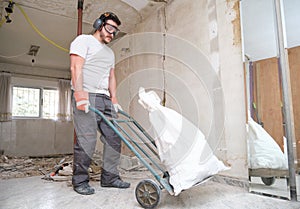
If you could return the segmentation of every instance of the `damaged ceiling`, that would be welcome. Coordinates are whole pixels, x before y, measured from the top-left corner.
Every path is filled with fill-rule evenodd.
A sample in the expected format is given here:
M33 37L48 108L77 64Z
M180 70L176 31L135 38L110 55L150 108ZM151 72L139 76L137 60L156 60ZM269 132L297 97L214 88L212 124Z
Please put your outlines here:
M65 70L69 70L69 58L68 51L70 43L77 35L78 13L78 0L54 0L50 1L46 0L14 0L13 13L8 14L5 9L9 4L8 0L0 1L0 15L1 19L0 28L0 63L10 63L28 66L39 67L50 69ZM158 8L169 2L166 0L85 0L83 5L82 20L82 33L90 33L92 30L92 24L103 12L108 11L116 13L121 20L122 24L120 27L122 36L131 32L137 24L141 22L150 15L153 15ZM37 51L29 51L33 48L38 49ZM11 22L7 21L6 15Z

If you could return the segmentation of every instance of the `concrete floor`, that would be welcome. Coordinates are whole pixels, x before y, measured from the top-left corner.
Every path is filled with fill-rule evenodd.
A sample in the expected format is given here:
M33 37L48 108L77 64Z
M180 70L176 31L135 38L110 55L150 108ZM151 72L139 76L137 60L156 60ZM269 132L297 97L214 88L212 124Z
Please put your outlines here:
M96 194L89 196L82 196L73 191L70 182L65 181L61 182L41 180L41 177L33 177L4 180L0 180L0 208L7 209L60 209L94 209L130 209L141 208L135 197L135 186L142 180L151 177L147 172L130 172L122 175L124 180L131 182L131 188L123 190L112 188L101 188L98 181L90 181L91 185L96 188ZM208 182L180 193L179 196L174 197L164 190L162 191L160 203L157 208L164 209L184 208L226 209L244 209L248 208L263 209L300 209L300 202L294 202L250 193L244 188L229 185L209 180Z
M259 177L252 177L251 180L250 187L250 191L252 191L261 194L266 194L280 197L289 199L290 197L290 193L287 181L285 178L276 178L274 183L270 186L265 185L261 180L261 178ZM297 190L298 198L296 199L300 200L299 198L300 198L299 194L300 190L299 186L298 186ZM300 175L296 176L297 184L300 179L299 176Z

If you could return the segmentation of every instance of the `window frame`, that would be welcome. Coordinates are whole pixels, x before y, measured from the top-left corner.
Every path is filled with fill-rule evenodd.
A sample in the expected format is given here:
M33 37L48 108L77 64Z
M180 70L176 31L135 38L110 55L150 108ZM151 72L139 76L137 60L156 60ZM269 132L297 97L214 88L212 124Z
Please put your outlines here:
M56 90L58 94L57 97L58 95L57 102L59 103L59 92L58 88L52 87L42 87L41 98L41 102L40 109L41 113L40 114L42 119L57 120L57 117L59 105L58 103L57 105L56 114L55 118L48 118L44 117L43 113L44 101L44 91L47 90Z
M44 90L54 90L58 91L58 88L56 87L46 87L26 85L21 85L13 84L11 87L12 96L11 97L11 107L13 111L13 107L14 103L13 101L14 93L14 87L20 88L33 89L39 89L40 93L39 99L39 103L38 107L39 109L38 113L39 112L38 116L16 116L12 115L12 119L36 119L53 120L57 120L57 117L53 118L45 118L43 114L44 94Z

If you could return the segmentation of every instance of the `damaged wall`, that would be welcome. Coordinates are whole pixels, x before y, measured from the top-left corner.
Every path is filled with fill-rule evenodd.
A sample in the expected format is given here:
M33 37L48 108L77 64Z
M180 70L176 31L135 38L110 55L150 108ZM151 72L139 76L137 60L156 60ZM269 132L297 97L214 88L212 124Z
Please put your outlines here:
M184 1L174 0L160 8L157 12L137 26L133 33L125 37L113 45L117 60L116 68L118 83L118 93L119 103L151 133L151 129L146 111L138 103L138 88L143 86L147 90L154 90L159 94L163 104L179 112L199 127L208 140L216 155L231 167L229 171L223 174L245 179L248 178L247 169L246 135L245 124L245 107L244 84L239 11L239 0L228 0Z
M123 109L127 111L142 124L145 129L151 133L151 127L148 121L147 112L138 103L138 87L144 87L148 90L154 90L159 94L163 104L181 113L199 127L206 136L216 155L232 168L225 175L248 179L247 171L245 117L244 85L239 18L239 0L172 0L167 4L141 23L137 25L134 31L117 42L113 46L116 56L116 70L118 82L118 97ZM56 153L57 147L61 148L65 145L54 143L70 143L67 148L72 150L73 138L73 127L61 127L58 122L48 121L40 122L50 129L45 132L32 128L38 121L13 121L9 124L1 123L1 138L10 130L11 137L1 140L1 146L17 146L22 149L23 144L32 145L31 155L38 149L45 153L44 147ZM16 131L12 128L19 126L18 140L15 137ZM63 131L58 133L54 130L58 127ZM32 123L29 129L23 124ZM11 129L7 129L6 125L12 127ZM28 151L26 147L23 152Z
M49 119L42 119L24 118L22 119L13 119L12 121L4 122L0 122L0 150L4 152L5 155L12 156L42 156L60 154L66 154L73 153L73 125L72 121L68 122L56 121ZM35 87L45 87L56 88L58 87L57 78L68 78L70 73L59 70L52 70L41 68L31 68L29 67L11 64L0 63L0 69L4 71L12 73L12 85ZM47 74L48 78L45 77Z
M72 122L62 122L44 119L22 119L20 120L13 120L9 122L4 122L0 123L1 136L0 147L1 150L4 150L4 154L10 156L43 156L59 154L66 154L73 153L73 126Z

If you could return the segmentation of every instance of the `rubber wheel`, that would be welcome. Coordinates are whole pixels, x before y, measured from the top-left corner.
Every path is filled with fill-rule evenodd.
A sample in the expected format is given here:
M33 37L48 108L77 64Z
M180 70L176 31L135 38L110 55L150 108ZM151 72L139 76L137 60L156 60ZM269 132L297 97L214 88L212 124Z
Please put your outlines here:
M156 182L150 179L148 179L140 182L139 183L136 187L135 192L136 198L139 204L144 208L154 208L158 205L160 201L161 191L159 187L156 183Z
M261 179L265 185L269 186L273 184L274 184L275 180L275 177L261 177Z

